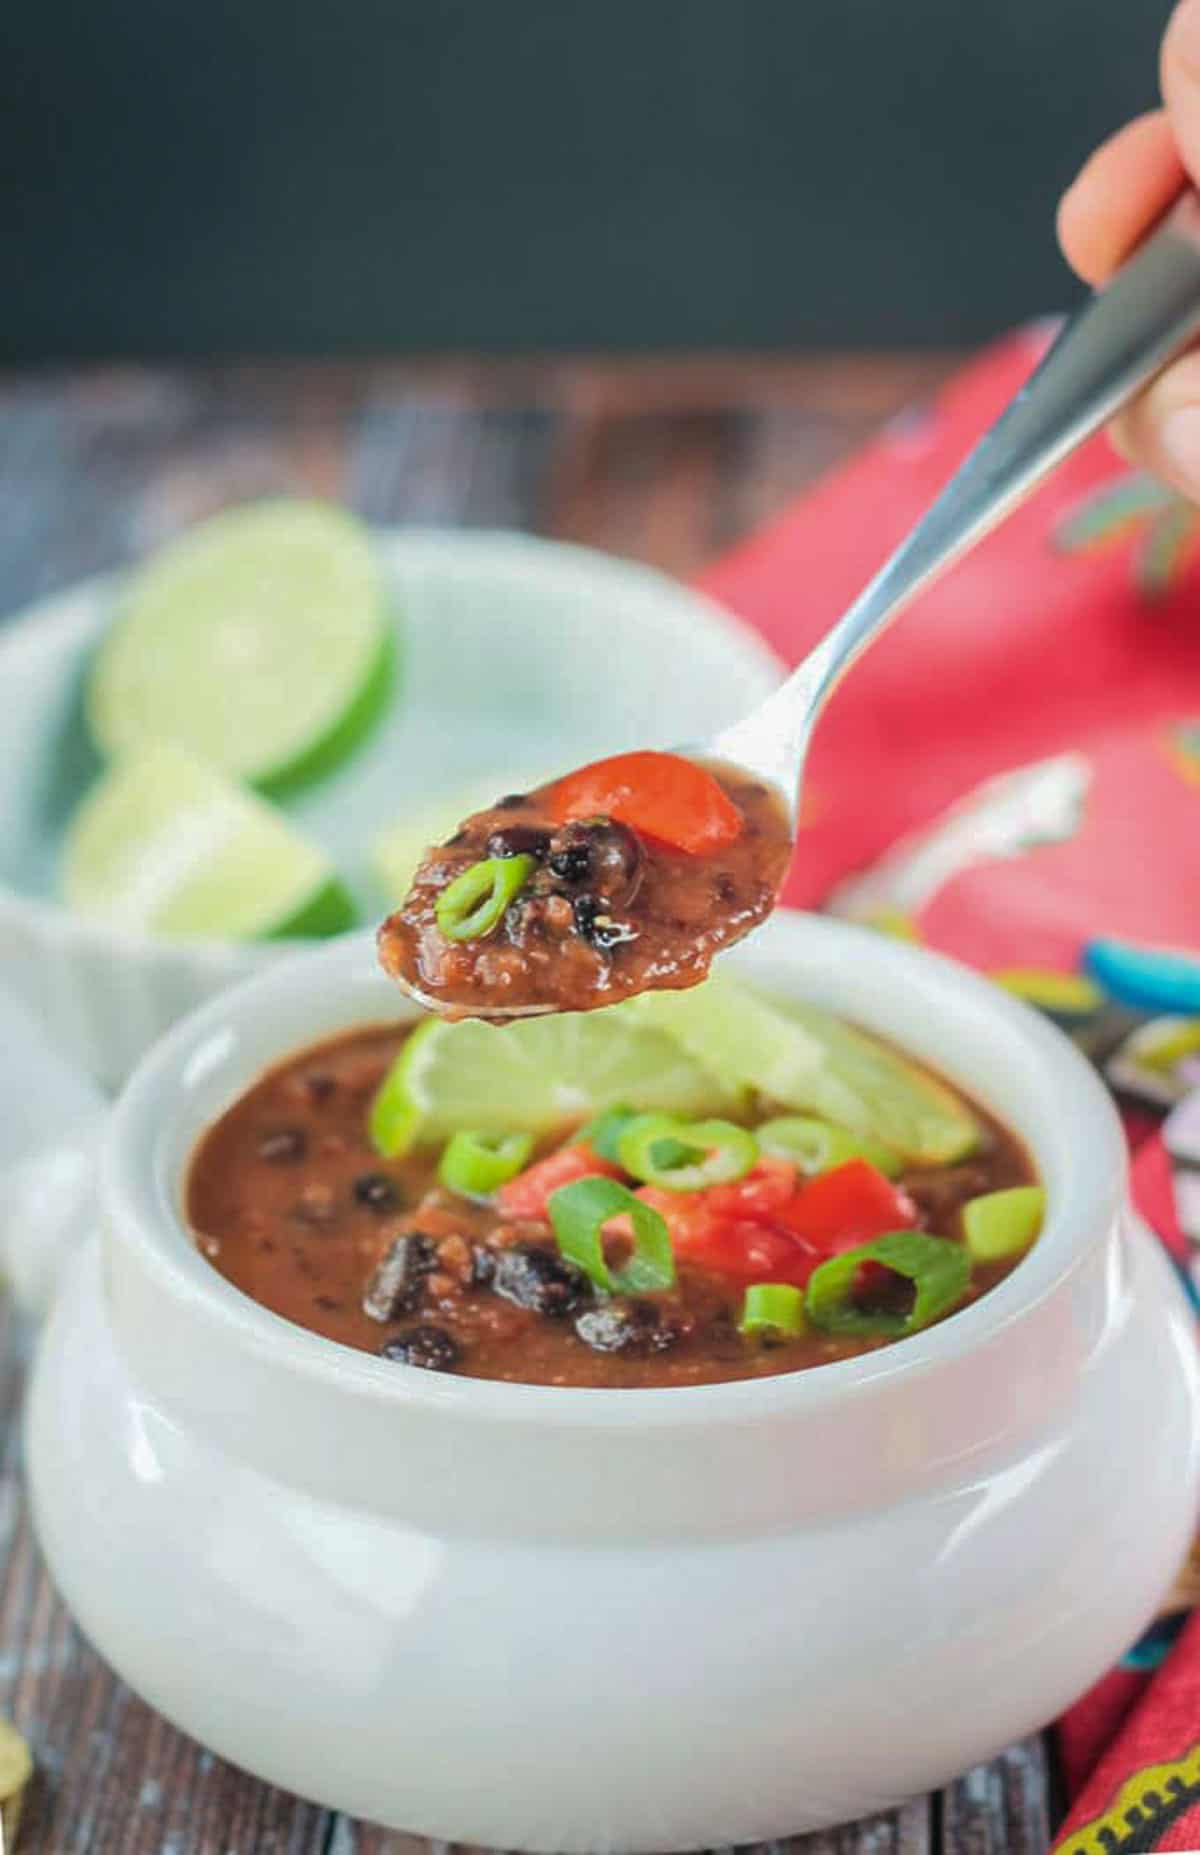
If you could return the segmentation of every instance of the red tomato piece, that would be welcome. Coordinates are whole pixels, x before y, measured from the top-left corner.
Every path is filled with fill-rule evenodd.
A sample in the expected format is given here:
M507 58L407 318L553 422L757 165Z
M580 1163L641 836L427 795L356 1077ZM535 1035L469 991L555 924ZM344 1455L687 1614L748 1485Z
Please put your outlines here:
M735 841L743 829L742 814L715 777L702 766L681 756L651 751L640 751L615 756L582 768L557 782L550 797L554 815L561 823L604 814L690 854L709 853Z
M640 1187L636 1196L664 1217L676 1256L742 1281L775 1281L802 1286L824 1255L820 1249L773 1221L795 1194L795 1167L785 1161L765 1158L740 1181L699 1191L681 1193L654 1186ZM631 1237L630 1218L622 1215L605 1226L607 1235Z
M781 1226L828 1254L840 1253L891 1231L913 1227L917 1222L917 1211L911 1199L866 1160L855 1159L806 1181L783 1209L774 1215Z
M716 1224L709 1205L707 1191L697 1191L680 1193L653 1186L642 1186L634 1195L664 1217L675 1253L682 1256L690 1255L703 1248ZM606 1235L632 1237L632 1222L627 1213L608 1221L604 1228Z
M797 1168L789 1161L763 1154L750 1172L732 1183L708 1188L704 1195L712 1211L719 1216L769 1221L772 1215L790 1202L797 1190Z
M803 1287L825 1255L815 1246L766 1222L744 1219L714 1226L706 1244L690 1253L693 1261L744 1282L784 1283Z
M584 1177L596 1175L619 1179L623 1176L618 1168L600 1157L586 1143L576 1142L563 1147L536 1162L498 1189L495 1201L503 1214L514 1219L550 1221L547 1202L551 1194L562 1187Z

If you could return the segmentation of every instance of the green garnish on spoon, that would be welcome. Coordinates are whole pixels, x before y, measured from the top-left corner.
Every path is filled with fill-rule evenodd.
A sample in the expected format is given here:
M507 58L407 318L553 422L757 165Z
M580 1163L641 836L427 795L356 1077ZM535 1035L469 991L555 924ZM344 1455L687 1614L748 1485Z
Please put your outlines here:
M497 927L511 903L525 886L536 865L533 856L522 854L483 860L465 869L445 887L437 897L435 913L438 928L449 940L464 941L485 937Z

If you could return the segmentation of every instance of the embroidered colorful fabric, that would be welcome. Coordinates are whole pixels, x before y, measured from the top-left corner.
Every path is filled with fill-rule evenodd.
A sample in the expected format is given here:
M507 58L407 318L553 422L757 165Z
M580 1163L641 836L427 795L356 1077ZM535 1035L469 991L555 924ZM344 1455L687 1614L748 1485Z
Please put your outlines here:
M1101 1069L1121 1106L1131 1147L1135 1196L1195 1294L1200 1280L1200 513L1152 479L1127 469L1101 437L1076 454L1048 486L931 591L866 657L837 694L816 735L787 898L915 938L972 963L1056 1019ZM900 419L878 442L705 575L704 586L755 625L788 663L797 661L833 623L1025 378L1049 335L1034 327L1001 343L952 382L932 408ZM1200 1629L1200 1549L1151 1631L1060 1723L1062 1762L1073 1803L1057 1847L1067 1855L1200 1848Z

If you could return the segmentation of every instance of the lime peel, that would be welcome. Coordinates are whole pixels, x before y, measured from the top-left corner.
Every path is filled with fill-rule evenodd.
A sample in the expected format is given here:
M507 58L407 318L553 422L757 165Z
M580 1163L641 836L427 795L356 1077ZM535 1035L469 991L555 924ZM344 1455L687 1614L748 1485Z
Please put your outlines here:
M355 906L324 853L304 840L272 806L176 748L160 742L117 761L86 796L70 824L64 848L62 884L65 899L76 912L123 928L182 938L245 940L337 934L355 923Z
M360 741L384 706L393 677L393 648L383 580L366 529L345 510L315 501L269 501L227 510L168 545L130 576L113 624L92 665L86 693L87 720L97 745L108 756L122 755L155 739L171 740L227 774L278 792L328 771Z

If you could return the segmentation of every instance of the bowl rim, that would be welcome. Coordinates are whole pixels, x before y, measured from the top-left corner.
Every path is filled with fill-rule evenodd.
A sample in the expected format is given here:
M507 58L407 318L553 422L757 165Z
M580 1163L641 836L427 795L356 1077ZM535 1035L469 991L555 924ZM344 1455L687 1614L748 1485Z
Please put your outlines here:
M687 1428L826 1410L831 1403L898 1389L956 1362L1038 1311L1114 1226L1127 1203L1127 1153L1116 1108L1092 1067L1066 1036L1024 1003L952 959L833 918L782 909L754 936L785 963L789 957L870 959L893 982L936 994L942 1010L986 1021L1049 1079L1058 1115L1074 1124L1065 1181L1052 1197L1039 1241L1007 1278L949 1319L877 1352L800 1371L712 1384L635 1389L542 1386L409 1370L317 1335L265 1309L227 1281L198 1251L178 1209L178 1174L167 1184L162 1176L165 1143L187 1106L180 1083L230 1024L270 1014L278 1000L311 996L314 986L340 986L348 1002L343 1028L380 1019L353 1008L355 978L373 977L373 936L349 935L228 988L177 1024L139 1063L114 1108L102 1161L102 1204L109 1227L134 1248L158 1287L228 1332L259 1359L328 1388L420 1412L445 1414L475 1421L586 1431ZM266 1065L302 1046L289 1037L263 1062L255 1062L224 1099L231 1102ZM949 1074L986 1104L986 1084Z
M652 565L586 545L508 528L453 529L433 525L367 524L389 570L394 568L396 551L418 555L423 551L452 558L508 554L517 563L536 557L535 571L602 574L623 582L632 595L660 601L694 607L694 618L741 655L746 666L766 678L778 683L787 671L783 660L748 622L704 591ZM78 945L144 960L184 960L217 980L227 977L232 967L244 971L265 964L282 954L318 949L347 935L244 942L201 938L174 938L109 924L76 913L62 900L30 894L0 876L0 933L10 923L39 934L67 935ZM97 602L109 597L136 561L119 569L87 576L19 608L0 623L0 683L8 654L55 630L67 634L90 632L95 625Z

